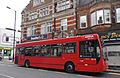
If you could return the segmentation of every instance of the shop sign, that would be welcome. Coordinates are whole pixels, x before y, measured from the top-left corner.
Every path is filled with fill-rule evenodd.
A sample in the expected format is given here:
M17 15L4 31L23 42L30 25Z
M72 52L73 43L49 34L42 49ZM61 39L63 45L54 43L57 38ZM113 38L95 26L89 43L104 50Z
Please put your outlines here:
M47 34L41 34L43 35L35 36L31 36L27 37L27 40L36 40L47 39L48 38Z
M120 40L120 33L112 32L111 34L110 32L110 35L107 34L100 37L105 41L113 40L111 41L116 40Z

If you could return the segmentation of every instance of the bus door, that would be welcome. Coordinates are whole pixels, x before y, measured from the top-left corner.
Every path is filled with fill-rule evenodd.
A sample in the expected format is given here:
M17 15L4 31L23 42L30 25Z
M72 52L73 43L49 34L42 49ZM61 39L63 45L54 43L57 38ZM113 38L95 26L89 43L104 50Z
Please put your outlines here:
M25 56L25 52L23 51L25 51L23 47L21 47L20 49L19 47L20 54L18 58L20 59L18 60L22 60L20 61L24 60Z
M79 46L80 51L79 49L80 64L85 65L94 65L99 63L100 57L100 49L98 40L87 40L83 41L80 41Z

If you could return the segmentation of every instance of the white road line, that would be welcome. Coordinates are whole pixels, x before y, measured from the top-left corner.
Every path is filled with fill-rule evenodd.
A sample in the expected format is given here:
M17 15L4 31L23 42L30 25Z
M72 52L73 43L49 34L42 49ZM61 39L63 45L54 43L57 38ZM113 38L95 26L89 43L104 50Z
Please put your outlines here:
M116 75L120 75L120 73L107 73L109 74Z
M9 78L14 78L16 77L8 76L10 75L0 74L2 76Z

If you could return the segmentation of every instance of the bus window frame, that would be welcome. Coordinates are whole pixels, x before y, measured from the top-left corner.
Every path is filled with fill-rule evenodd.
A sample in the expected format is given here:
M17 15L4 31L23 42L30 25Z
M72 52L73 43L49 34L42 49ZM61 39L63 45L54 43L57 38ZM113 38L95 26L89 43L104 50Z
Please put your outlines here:
M79 41L79 58L100 58L101 56L100 44L98 39L93 40L95 39L91 40L85 40ZM93 42L97 41L97 45L96 42L94 46L94 51L93 51L95 56L93 56L90 54L90 56L81 56L81 42L84 42L86 41L95 41ZM89 51L88 50L88 46L90 45L87 45L87 50L86 48L87 52L86 50L87 53L93 53ZM97 48L99 48L99 53L97 52ZM96 47L96 51L95 53L95 49ZM83 44L84 43L82 43L82 44ZM85 53L86 52L84 52L84 53ZM97 55L97 56L96 57L96 55Z

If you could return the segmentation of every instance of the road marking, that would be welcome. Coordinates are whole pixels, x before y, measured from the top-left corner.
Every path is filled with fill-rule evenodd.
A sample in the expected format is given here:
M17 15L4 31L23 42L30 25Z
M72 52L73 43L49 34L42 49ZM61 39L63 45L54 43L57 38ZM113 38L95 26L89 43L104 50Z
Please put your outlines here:
M120 75L119 73L107 73L109 74L116 75Z
M80 75L67 73L63 72L51 71L39 69L39 71L44 72L51 72L56 74L67 75L74 75L79 77L90 78L94 78L92 76Z
M16 77L8 76L10 75L0 74L2 76L9 78L14 78Z

